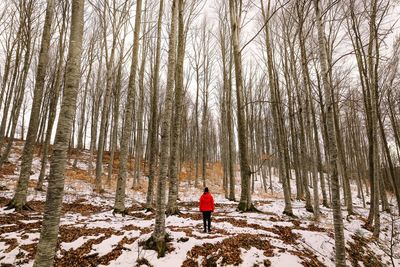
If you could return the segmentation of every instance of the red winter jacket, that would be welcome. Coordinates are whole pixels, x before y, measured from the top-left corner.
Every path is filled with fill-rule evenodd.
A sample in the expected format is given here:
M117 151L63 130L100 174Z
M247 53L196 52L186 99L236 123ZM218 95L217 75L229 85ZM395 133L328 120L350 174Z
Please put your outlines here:
M208 211L214 211L214 200L212 196L209 192L204 192L200 198L200 203L199 207L201 212Z

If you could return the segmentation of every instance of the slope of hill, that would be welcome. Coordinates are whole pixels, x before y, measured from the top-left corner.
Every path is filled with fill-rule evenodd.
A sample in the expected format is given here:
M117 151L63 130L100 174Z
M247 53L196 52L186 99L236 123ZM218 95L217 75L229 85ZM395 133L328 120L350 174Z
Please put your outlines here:
M123 217L119 215L113 216L112 209L114 199L113 182L102 195L93 192L92 178L87 173L87 162L84 154L76 169L68 166L56 263L57 266L288 266L334 266L334 245L331 209L321 207L321 221L314 221L311 213L306 212L303 201L293 201L294 212L297 218L292 218L282 215L284 202L279 193L280 185L276 176L272 178L275 195L262 192L259 178L255 185L254 201L260 213L241 213L236 210L237 203L225 199L216 174L207 183L216 200L216 211L213 215L211 233L203 233L201 215L198 211L198 199L202 190L190 186L184 174L180 186L180 215L167 217L166 223L170 239L167 256L158 259L156 252L143 248L143 242L151 235L154 223L154 215L143 210L146 182L142 182L140 189L127 191L127 200L128 214ZM32 266L40 231L45 192L38 192L33 189L39 172L40 162L35 158L29 193L29 204L35 211L17 213L5 209L5 205L12 197L15 184L18 177L19 153L22 144L18 144L13 151L11 160L0 172L0 266ZM371 232L362 227L369 210L363 208L360 200L355 199L355 208L358 215L348 217L344 222L348 265L357 266L400 266L399 216L381 213L382 225L381 240L373 240ZM241 195L238 186L237 199Z

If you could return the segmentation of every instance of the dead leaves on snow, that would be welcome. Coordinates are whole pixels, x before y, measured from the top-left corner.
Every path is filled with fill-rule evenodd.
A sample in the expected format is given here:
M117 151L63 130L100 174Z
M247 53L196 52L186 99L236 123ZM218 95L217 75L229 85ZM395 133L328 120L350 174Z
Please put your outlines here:
M316 255L314 254L309 250L305 248L304 250L298 251L290 250L289 252L294 255L302 259L302 265L306 267L325 267L326 265L319 261Z
M278 235L279 235L280 239L286 244L295 244L300 237L300 234L293 233L291 228L287 226L283 226L275 225L272 231L273 232Z
M353 266L361 266L358 262L362 262L365 267L383 267L382 261L381 257L377 255L372 251L368 247L369 240L357 234L352 235L353 242L349 241L346 243L348 244L347 251L350 257L350 260Z
M14 175L17 167L15 164L8 162L6 163L4 163L2 167L0 169L0 178L5 178L3 177ZM5 190L1 190L3 191L7 190L6 188Z
M247 250L253 247L264 251L264 255L268 257L273 257L273 246L265 238L267 237L262 235L240 234L239 235L225 239L221 242L214 244L206 243L200 246L193 247L187 254L187 259L183 262L182 267L188 267L197 266L198 259L201 257L202 261L199 266L217 266L217 262L223 265L238 265L243 262L240 248L246 249Z
M90 266L107 265L111 261L116 259L122 254L123 250L128 249L123 245L127 244L131 244L136 241L137 238L131 238L123 237L113 248L110 252L106 254L101 256L97 253L89 253L92 251L93 245L98 244L111 237L113 234L122 235L121 232L110 231L110 229L103 229L104 236L96 239L91 239L75 250L71 249L67 251L61 250L62 257L56 259L55 266Z

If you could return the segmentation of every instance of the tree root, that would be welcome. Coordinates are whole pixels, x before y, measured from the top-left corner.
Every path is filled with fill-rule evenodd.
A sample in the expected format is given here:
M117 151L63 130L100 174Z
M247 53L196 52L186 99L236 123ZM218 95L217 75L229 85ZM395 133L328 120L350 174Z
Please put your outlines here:
M323 202L323 206L327 208L331 208L329 204L327 202Z
M20 204L18 203L13 199L7 204L5 209L8 210L14 209L16 211L14 212L27 211L35 211L29 204L25 203Z
M178 215L182 213L180 212L178 207L176 206L172 206L174 207L168 207L166 211L166 215L169 216L174 215Z
M306 207L306 211L313 213L314 211L313 207L312 206L308 206L306 205L305 209Z
M100 195L106 192L104 188L100 188L102 189L94 189L93 191L96 193L100 194Z
M44 191L43 187L35 187L35 190L40 192L44 192L45 190Z
M283 211L283 214L288 216L292 218L299 218L297 216L292 213L294 212Z
M358 213L353 211L352 212L347 214L346 217L346 219L349 223L350 222L351 216L362 216Z
M114 217L116 213L117 214L121 214L124 218L128 213L128 212L126 208L122 210L120 209L114 208L113 212L112 213Z
M154 211L156 210L152 207L150 206L145 208L145 213L151 212L152 213L156 212Z
M167 242L169 242L172 240L167 232L161 238L157 238L152 235L151 237L144 242L144 247L145 249L154 250L158 253L158 258L166 256L165 255L165 254L167 247Z
M252 212L261 213L263 212L258 209L251 203L250 207L247 207L246 203L242 202L240 202L238 206L237 210L241 212Z

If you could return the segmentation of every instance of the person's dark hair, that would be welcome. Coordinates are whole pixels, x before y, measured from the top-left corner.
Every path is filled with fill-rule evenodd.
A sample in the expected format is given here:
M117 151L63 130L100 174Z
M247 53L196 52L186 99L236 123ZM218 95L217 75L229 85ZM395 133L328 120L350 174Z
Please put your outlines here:
M209 192L209 191L208 187L205 187L204 191L205 193L208 192Z

